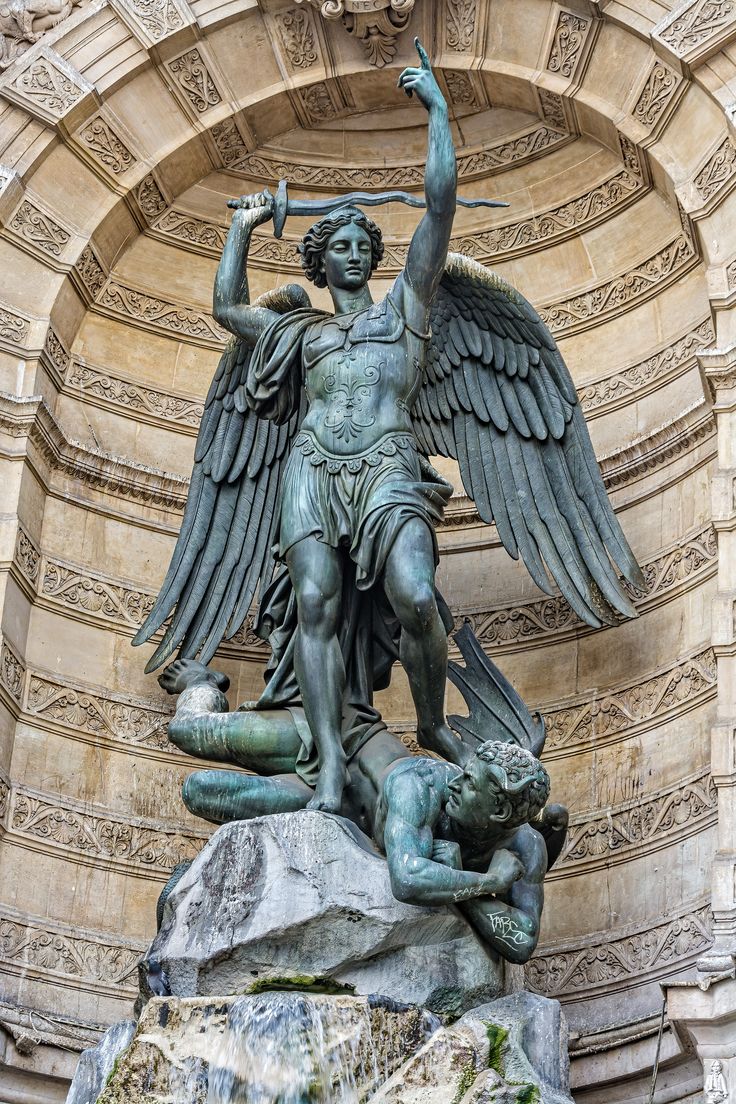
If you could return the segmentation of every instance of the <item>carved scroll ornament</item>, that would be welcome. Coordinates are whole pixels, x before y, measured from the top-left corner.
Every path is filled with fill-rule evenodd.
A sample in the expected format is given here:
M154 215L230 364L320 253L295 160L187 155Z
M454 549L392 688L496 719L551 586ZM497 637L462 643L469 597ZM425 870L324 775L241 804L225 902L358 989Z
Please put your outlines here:
M331 21L341 19L348 32L362 43L370 64L381 69L393 60L397 49L397 37L407 26L414 4L414 0L307 0L313 7L317 8L324 19Z

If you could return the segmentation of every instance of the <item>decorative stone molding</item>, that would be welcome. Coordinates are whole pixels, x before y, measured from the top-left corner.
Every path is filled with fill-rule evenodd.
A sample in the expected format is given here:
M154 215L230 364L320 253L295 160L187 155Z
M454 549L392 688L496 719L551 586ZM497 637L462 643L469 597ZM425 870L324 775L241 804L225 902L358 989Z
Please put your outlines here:
M91 301L95 302L106 280L106 274L91 244L87 244L81 253L74 267L82 287L86 290Z
M566 133L569 129L565 109L565 102L563 97L552 91L541 87L536 88L543 120L547 123Z
M448 50L457 53L466 53L472 50L474 41L477 17L477 0L445 0L445 45Z
M24 107L31 115L47 123L55 123L66 116L92 92L92 85L67 62L52 50L46 47L39 53L35 53L18 64L22 66L19 73L12 69L12 74L0 82L0 93Z
M83 616L90 615L97 619L127 626L137 630L146 618L153 605L154 595L112 581L103 575L58 560L44 559L44 571L39 584L39 592L41 596L62 605L68 610L77 611Z
M700 904L683 914L621 931L600 932L574 945L564 945L553 950L541 946L524 969L526 983L532 991L563 1000L584 994L622 989L634 980L639 985L643 981L671 974L690 965L711 942L710 928L711 910L709 904Z
M37 590L41 598L84 620L91 619L133 636L148 614L155 599L155 593L79 565L44 556ZM622 698L600 706L586 700L578 706L566 706L558 717L549 719L548 751L617 732L633 719L635 708L647 709L661 688L661 701L666 699L670 680L679 692L693 686L693 694L715 686L715 678L708 675L711 658L707 653L648 681L646 695L638 684L629 707L626 687ZM483 647L494 651L533 644L547 643L548 639L589 631L560 596L501 609L456 611L457 624L468 621ZM714 530L706 529L685 539L683 544L667 551L642 567L649 590L645 597L634 597L637 608L648 609L697 584L714 572L717 552ZM247 624L222 648L225 653L243 648L260 659L268 649Z
M211 315L183 304L170 302L110 278L99 292L95 301L98 308L108 310L132 324L145 329L161 332L166 336L177 335L211 348L221 349L229 335L216 324Z
M70 355L51 325L49 324L44 345L43 354L52 370L60 380L65 377L70 361Z
M196 857L210 834L206 831L168 827L155 820L125 817L86 803L20 786L12 786L7 824L10 831L28 841L36 841L75 857L90 860L104 860L107 868L111 862L124 869L135 869L166 878L177 863Z
M22 576L30 583L35 585L38 579L41 559L41 555L34 543L19 523L17 533L13 561L18 567Z
M184 6L175 0L113 0L113 6L136 35L146 44L155 44L181 30L192 18L184 14Z
M662 464L669 464L715 436L716 426L712 411L705 406L697 404L678 419L647 437L618 452L598 458L604 483L608 492L630 484L645 476Z
M146 222L150 223L158 216L167 209L167 202L153 174L149 174L133 191L134 198Z
M627 169L636 176L642 179L648 179L649 175L646 163L641 153L636 145L622 133L619 133L619 143L623 162Z
M332 121L341 113L342 107L333 92L333 82L319 81L305 88L299 88L293 93L292 98L298 113L307 127L324 122Z
M455 107L478 107L475 90L469 74L463 71L448 70L443 73L450 101Z
M625 861L643 852L648 853L673 844L715 824L717 811L717 790L708 772L701 771L695 776L677 783L652 795L644 794L631 801L595 814L572 814L564 851L547 877L556 880Z
M591 228L610 216L623 210L641 196L649 185L627 168L622 169L586 193L549 210L512 223L450 238L450 250L465 254L485 264L548 247ZM155 215L149 223L153 235L176 240L219 259L227 232L226 226L208 222L172 206ZM297 272L302 271L296 248L299 238L286 237L277 241L272 235L255 233L251 241L248 263ZM379 272L392 275L405 265L409 241L384 241L385 253Z
M683 84L683 77L658 58L651 67L632 112L634 118L649 130L653 129L661 120L667 110L673 104L677 91Z
M585 631L585 627L562 596L554 596L521 605L485 610L459 610L457 616L459 621L467 619L484 648L496 650L527 646L527 642L534 642ZM630 594L637 608L643 610L668 599L682 588L696 585L714 574L717 564L717 541L715 531L711 526L683 538L682 544L667 550L642 566L647 592L643 597ZM561 728L558 742L565 743Z
M72 389L86 401L125 415L139 421L143 420L159 425L163 422L196 433L203 413L203 401L189 398L158 390L117 376L75 359L71 364L64 380L65 389Z
M155 330L167 336L174 334L183 336L196 343L220 349L228 336L214 321L211 315L184 304L170 302L120 282L107 276L92 246L87 245L73 267L78 283L85 289L90 304L101 313L109 312L147 330Z
M112 126L102 115L98 114L89 121L79 132L77 137L82 146L99 166L114 177L120 177L135 165L134 155Z
M736 145L731 138L727 136L697 174L693 182L696 193L703 203L707 203L715 196L731 186L736 176Z
M0 303L0 341L5 341L12 345L21 346L27 344L31 324L29 319L4 304Z
M67 436L40 396L21 398L0 392L0 435L4 434L13 439L26 438L31 446L34 470L48 491L55 473L124 502L140 503L146 507L181 512L186 499L188 479L85 445ZM63 494L70 498L70 489L66 485Z
M698 261L699 254L693 239L689 234L683 232L661 249L634 268L599 285L555 304L538 308L540 316L554 334L566 336L587 328L633 307L660 292L664 287L678 279Z
M568 79L572 79L583 55L583 49L592 24L590 20L565 10L560 10L552 38L546 65L547 70Z
M4 434L12 438L28 438L34 451L34 462L38 476L47 488L51 486L55 472L112 497L122 502L133 503L181 512L186 499L188 479L78 442L68 437L40 397L20 398L0 392L0 436ZM695 448L713 436L715 427L711 413L693 422L690 418L679 419L628 449L604 459L604 484L620 488ZM482 525L474 505L465 496L456 496L452 501L440 529ZM64 486L64 496L74 497L73 484ZM39 467L38 461L43 461L47 468ZM132 516L125 510L121 510L124 516Z
M10 784L2 774L0 774L0 827L2 826L8 806L10 791Z
M32 977L41 976L77 986L80 982L94 990L118 997L134 996L136 989L137 965L146 948L144 944L128 940L114 940L106 933L85 931L77 927L72 928L43 919L25 915L3 905L0 914L0 960L8 970Z
M172 207L162 212L152 223L152 229L169 240L174 239L213 256L220 256L224 247L227 231L226 227L210 223ZM250 263L253 246L248 258Z
M22 697L26 670L25 665L15 650L9 643L6 638L1 638L0 643L0 684L7 692L16 704L20 704Z
M697 362L696 353L715 339L712 322L708 317L699 326L671 344L631 366L591 383L578 385L578 393L581 406L587 417L599 415L610 411L625 403L641 397L665 381L676 377L683 371Z
M545 715L547 729L546 754L575 751L591 746L598 748L618 735L640 728L673 712L680 713L694 704L713 697L717 688L716 660L713 650L709 648L671 668L632 684L613 690L601 698L583 700Z
M339 188L380 190L394 188L421 187L424 181L423 163L388 166L354 166L323 162L312 165L279 159L267 152L249 152L233 121L229 120L230 127L219 123L211 132L225 167L259 181L276 181L285 177L292 185L332 191ZM466 180L487 176L525 163L541 153L571 141L573 136L568 131L562 132L540 122L518 135L460 154L457 160L459 179Z
M200 50L196 46L166 63L166 68L183 98L197 116L202 114L222 102L222 97L205 63Z
M675 5L672 11L661 20L653 30L652 37L666 47L674 56L691 64L704 60L723 45L736 31L736 0L686 0Z
M210 132L211 137L218 155L224 168L236 171L238 166L238 162L244 157L248 155L249 150L240 132L234 119L228 118L214 125Z
M15 233L22 241L31 245L53 258L59 258L71 240L72 234L26 197L7 224L7 228Z
M312 15L308 8L295 8L274 15L278 36L290 67L295 70L305 70L311 68L318 60L318 43Z
M26 709L30 715L55 723L77 734L82 734L96 741L103 739L129 747L159 752L174 752L165 735L170 714L163 711L157 703L133 698L125 698L65 680L63 683L44 672L30 671Z

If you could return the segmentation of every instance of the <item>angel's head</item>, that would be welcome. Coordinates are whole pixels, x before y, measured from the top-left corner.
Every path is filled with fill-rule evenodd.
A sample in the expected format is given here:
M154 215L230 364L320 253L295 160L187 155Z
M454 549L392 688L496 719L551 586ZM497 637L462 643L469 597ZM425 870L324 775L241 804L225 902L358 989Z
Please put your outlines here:
M516 744L496 741L487 741L479 746L460 774L449 785L450 796L445 809L451 818L464 828L482 832L498 827L508 829L520 826L536 817L548 799L550 787L549 777L542 763L530 752Z
M345 206L324 217L311 227L297 248L301 256L301 263L307 277L318 287L335 287L354 292L366 284L383 256L384 248L381 231L378 226L356 207Z

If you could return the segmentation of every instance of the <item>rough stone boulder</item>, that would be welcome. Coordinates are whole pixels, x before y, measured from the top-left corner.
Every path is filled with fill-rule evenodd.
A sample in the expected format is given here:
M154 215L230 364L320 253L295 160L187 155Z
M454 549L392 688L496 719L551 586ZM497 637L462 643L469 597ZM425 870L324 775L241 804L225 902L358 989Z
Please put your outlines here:
M228 824L219 829L174 888L165 905L161 929L149 951L147 960L160 962L173 995L182 997L242 995L278 986L304 988L308 977L363 995L374 994L455 1016L500 995L503 987L503 965L480 941L460 913L451 907L419 907L398 902L393 898L385 859L349 821L317 812L305 811Z

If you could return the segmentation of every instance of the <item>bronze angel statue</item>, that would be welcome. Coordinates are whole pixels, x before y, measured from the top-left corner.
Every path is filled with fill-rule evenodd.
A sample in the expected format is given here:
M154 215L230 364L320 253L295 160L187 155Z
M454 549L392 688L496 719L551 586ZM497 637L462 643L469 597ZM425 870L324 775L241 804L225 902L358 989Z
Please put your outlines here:
M254 711L290 709L301 739L296 780L313 788L309 807L339 812L352 758L384 725L373 705L373 692L387 686L394 661L402 661L416 708L418 743L449 761L463 765L470 751L449 727L443 711L451 617L434 585L438 553L435 529L453 490L429 463L434 454L457 459L464 488L514 559L520 556L540 589L551 594L550 575L579 617L593 627L636 614L618 575L640 588L642 575L607 499L571 376L547 327L521 294L481 264L448 251L456 201L456 165L447 107L424 50L417 44L421 65L403 70L398 84L422 103L429 115L424 214L411 240L405 267L383 300L373 303L368 280L384 254L380 229L355 205L339 206L309 229L299 248L306 277L332 294L334 314L314 309L302 287L290 284L249 303L247 260L251 231L274 216L274 199L268 191L239 199L213 289L215 318L234 335L220 361L205 404L182 529L161 592L135 643L147 641L170 619L146 670L156 669L174 654L208 663L221 641L237 632L258 597L254 629L271 645L266 687ZM226 759L216 747L203 745L203 754Z

